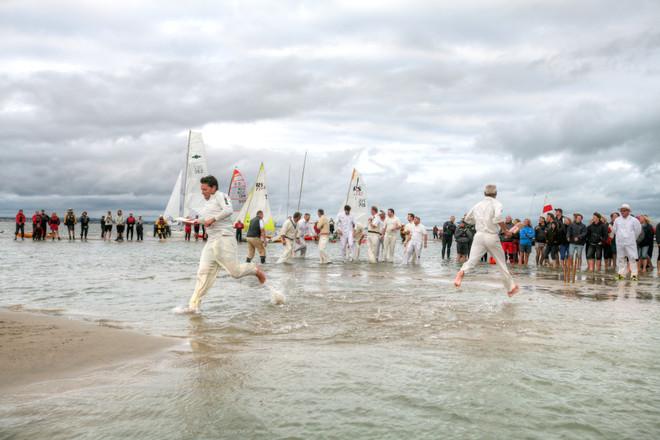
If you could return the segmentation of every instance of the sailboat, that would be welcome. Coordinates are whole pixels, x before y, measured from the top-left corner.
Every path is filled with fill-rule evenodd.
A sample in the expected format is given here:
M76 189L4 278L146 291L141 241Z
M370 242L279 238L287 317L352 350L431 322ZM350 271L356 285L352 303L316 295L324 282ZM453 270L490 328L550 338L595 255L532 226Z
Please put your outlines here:
M355 168L353 170L346 197L344 202L340 208L339 213L343 212L345 204L351 207L351 214L353 217L356 224L366 228L370 214L367 206L366 189L364 182L359 173Z
M246 181L243 176L237 168L234 168L230 182L228 191L228 195L232 203L233 208L235 213L238 213L247 200L247 185Z
M200 179L208 174L208 169L205 148L201 132L189 131L186 158L183 168L180 172L169 199L167 206L163 215L167 221L171 223L180 218L193 218L200 213L205 201L200 190Z
M253 187L251 189L244 204L235 219L235 221L240 219L244 223L246 231L249 227L250 220L256 217L257 211L262 211L264 215L264 226L267 235L272 236L275 231L275 224L271 212L266 183L265 169L263 163L261 163L259 171Z

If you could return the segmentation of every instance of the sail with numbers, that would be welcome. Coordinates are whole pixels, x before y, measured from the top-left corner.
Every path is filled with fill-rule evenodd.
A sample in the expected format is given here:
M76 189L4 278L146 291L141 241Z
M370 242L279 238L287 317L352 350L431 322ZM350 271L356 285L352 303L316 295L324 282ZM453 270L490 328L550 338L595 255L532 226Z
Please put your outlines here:
M367 226L367 222L370 215L368 205L367 207L366 188L364 182L359 172L355 169L353 170L346 197L344 202L340 208L340 213L344 211L344 206L347 205L351 207L351 215L353 216L355 223L365 227Z
M275 231L275 224L271 212L270 205L266 183L265 169L262 162L254 185L251 189L243 206L235 219L243 221L246 231L249 227L250 221L255 218L258 211L263 211L264 227L267 235L272 236Z

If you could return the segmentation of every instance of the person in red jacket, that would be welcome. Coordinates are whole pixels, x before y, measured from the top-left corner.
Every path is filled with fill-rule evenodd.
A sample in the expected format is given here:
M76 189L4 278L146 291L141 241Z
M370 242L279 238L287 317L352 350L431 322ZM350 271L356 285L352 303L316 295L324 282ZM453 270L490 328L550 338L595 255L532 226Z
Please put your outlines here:
M242 220L237 220L234 225L237 243L242 241L242 231L244 228L244 224L240 221Z
M41 228L41 216L38 210L32 217L33 230L32 231L33 235L32 236L33 241L36 240L41 240L42 233Z
M129 215L126 220L126 239L132 241L133 239L135 226L136 224L136 219L133 214L134 213L129 213Z
M21 239L24 240L24 231L26 219L22 209L19 209L15 219L16 221L16 225L15 236L14 240L17 240L18 235L20 230L21 235Z
M61 222L59 218L55 212L53 212L49 220L49 224L52 234L52 240L54 241L56 237L59 241L61 239L59 235L59 226Z
M192 228L192 224L190 223L186 223L184 224L185 238L184 236L185 241L190 241L191 237Z

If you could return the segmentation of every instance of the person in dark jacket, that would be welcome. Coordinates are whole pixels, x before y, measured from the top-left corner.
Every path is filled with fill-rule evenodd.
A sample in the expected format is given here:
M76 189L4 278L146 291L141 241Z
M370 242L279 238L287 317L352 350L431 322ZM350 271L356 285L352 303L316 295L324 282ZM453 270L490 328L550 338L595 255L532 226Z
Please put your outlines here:
M660 224L659 222L656 226L655 233L655 239L658 249L658 253L657 262L659 262L655 265L659 268L660 268Z
M543 260L541 264L546 260L550 262L552 267L555 268L558 266L559 238L560 233L557 226L557 222L552 214L548 214L546 221L546 244L543 255Z
M458 258L458 263L463 263L467 260L469 252L470 247L469 247L473 237L472 233L464 221L461 221L458 227L455 232L454 236L456 243Z
M574 281L577 271L581 266L581 262L582 254L586 240L587 230L586 226L582 223L583 216L578 213L573 214L574 220L567 228L567 236L569 243L569 251L568 260L569 278Z
M79 220L80 224L80 239L86 241L87 241L87 237L89 228L90 219L88 216L86 211L83 211Z
M42 240L46 240L48 233L48 228L50 221L50 217L42 208L41 213L41 226Z
M596 212L594 213L590 224L587 228L587 234L586 238L587 246L587 252L588 270L592 272L596 269L597 271L601 271L601 263L603 246L608 240L608 228L606 224L602 222L600 214Z
M536 253L535 258L537 266L540 265L543 258L544 249L546 244L546 223L545 219L542 215L539 219L539 222L535 229L535 247Z
M137 237L136 241L143 241L144 237L144 224L141 216L138 216L135 226L136 228L136 233Z
M652 249L654 238L653 226L650 223L648 217L645 215L640 215L638 218L641 224L642 232L638 240L638 252L639 258L638 262L639 272L646 272L648 268L651 254L648 251Z
M442 249L442 258L444 259L446 254L446 258L449 259L450 255L451 247L453 238L456 231L455 217L451 216L449 220L444 223L442 230L442 238L443 242Z

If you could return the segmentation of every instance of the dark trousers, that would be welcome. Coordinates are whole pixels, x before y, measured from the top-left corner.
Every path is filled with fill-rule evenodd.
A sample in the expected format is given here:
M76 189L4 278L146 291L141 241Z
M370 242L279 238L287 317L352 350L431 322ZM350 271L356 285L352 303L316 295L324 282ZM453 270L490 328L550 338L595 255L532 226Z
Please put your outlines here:
M450 254L453 237L451 236L445 236L447 235L443 236L442 254L442 258L445 258L445 252L446 254L446 258L450 258Z
M242 240L242 230L238 229L236 231L236 238L237 242L241 242Z
M191 231L187 231L186 230L185 235L184 239L187 241L190 241L191 237Z
M87 225L81 225L81 237L80 235L81 240L85 239L86 240L87 238L89 226Z
M48 224L42 222L41 227L41 239L44 240L46 239L48 232Z
M133 224L129 224L127 225L126 236L127 240L133 240L134 232L134 226Z
M137 228L137 241L143 241L143 229L141 228Z
M20 230L21 236L21 238L24 239L24 224L19 224L18 223L16 224L15 239L18 235Z

